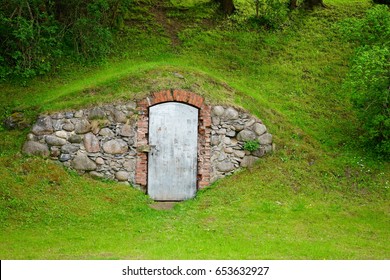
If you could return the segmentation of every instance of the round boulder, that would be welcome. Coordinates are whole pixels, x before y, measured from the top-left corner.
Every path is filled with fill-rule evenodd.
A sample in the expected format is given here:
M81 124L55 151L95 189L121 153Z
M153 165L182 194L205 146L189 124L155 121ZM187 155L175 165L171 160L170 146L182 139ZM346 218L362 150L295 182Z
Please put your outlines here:
M239 113L234 109L230 107L226 109L223 115L223 118L226 120L233 120L238 119L239 115Z
M52 146L62 146L66 144L68 142L65 139L57 137L58 136L51 135L47 135L45 139L46 143Z
M75 157L72 161L72 165L74 169L78 170L91 171L96 169L97 167L95 163L95 162L90 159L84 154L80 154L76 156Z
M212 115L215 116L222 116L225 110L224 109L222 106L216 106L214 107L213 107L212 111Z
M39 142L32 141L28 141L24 143L22 150L23 153L30 155L36 155L46 157L48 157L50 154L48 147L46 144L39 143Z
M219 171L224 172L229 172L235 169L235 167L233 163L229 161L225 161L218 163L217 168Z
M256 138L256 134L252 131L247 129L243 129L245 130L240 131L237 136L237 140L242 141L246 141L255 140Z
M126 153L128 150L128 145L124 140L120 139L114 139L116 140L111 140L103 144L103 148L104 152L111 154L119 154Z
M91 124L87 121L89 120L84 119L80 119L75 122L75 132L78 134L83 134L89 132L91 129Z
M42 135L49 134L53 133L53 125L52 120L49 116L45 116L47 117L39 118L38 120L34 125L32 129L32 133L33 133L36 135Z
M127 181L129 177L129 173L125 171L120 171L116 172L115 176L118 181Z
M84 144L86 151L91 153L95 153L100 151L100 147L98 138L92 133L88 133L84 135Z

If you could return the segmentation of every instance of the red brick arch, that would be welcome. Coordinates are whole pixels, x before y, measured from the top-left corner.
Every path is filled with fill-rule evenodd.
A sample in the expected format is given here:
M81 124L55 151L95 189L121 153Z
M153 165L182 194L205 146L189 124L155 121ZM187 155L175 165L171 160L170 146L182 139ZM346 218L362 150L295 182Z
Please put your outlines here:
M199 109L198 138L198 159L197 182L197 188L203 188L209 184L211 171L210 156L211 150L210 145L211 123L211 107L205 103L205 101L203 97L194 93L183 90L164 90L166 91L155 92L150 96L138 102L138 109L139 115L137 123L137 147L148 145L149 113L149 107L160 103L171 102L179 102L194 106ZM147 186L148 157L146 152L138 151L137 154L136 166L135 183L146 190Z

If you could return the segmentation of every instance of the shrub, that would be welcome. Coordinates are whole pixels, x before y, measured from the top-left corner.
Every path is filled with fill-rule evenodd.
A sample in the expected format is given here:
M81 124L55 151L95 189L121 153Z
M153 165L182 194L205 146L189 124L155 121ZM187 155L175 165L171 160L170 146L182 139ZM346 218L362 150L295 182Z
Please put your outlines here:
M245 151L246 150L252 152L258 150L260 146L260 144L258 140L249 140L245 142L243 147Z
M0 16L0 44L1 48L0 53L0 78L4 79L6 76L11 75L27 78L37 75L46 73L51 70L52 65L56 58L61 57L61 43L58 38L57 34L59 29L58 23L50 16L47 13L38 11L29 18L21 16L8 17L1 13Z
M350 94L353 104L357 110L358 116L362 124L363 131L361 135L361 139L375 148L379 152L386 156L390 155L390 78L390 12L388 6L378 5L369 10L364 18L345 21L340 26L345 36L348 40L356 42L358 45L352 61L350 70L344 85L345 90Z

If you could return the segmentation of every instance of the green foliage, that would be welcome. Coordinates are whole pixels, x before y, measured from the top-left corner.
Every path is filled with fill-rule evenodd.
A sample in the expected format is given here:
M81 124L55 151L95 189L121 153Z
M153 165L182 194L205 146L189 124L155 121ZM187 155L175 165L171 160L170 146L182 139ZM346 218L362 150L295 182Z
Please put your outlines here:
M249 141L245 141L244 146L243 145L244 150L252 152L258 150L260 146L260 144L258 140L247 140Z
M237 13L230 18L235 19L233 20L240 22L244 19L261 26L265 26L267 28L276 29L280 27L287 20L288 16L288 0L238 0L234 2L237 9Z
M284 0L255 0L255 5L258 6L258 14L256 14L256 17L259 22L264 25L271 28L277 28L281 26L287 19L288 15L288 2L290 1Z
M70 57L82 58L83 60L96 61L103 59L108 56L113 44L113 34L120 18L127 12L133 0L74 0L66 1L52 0L48 1L40 0L17 1L5 0L0 3L0 79L4 79L9 76L20 77L24 80L34 76L41 75L53 70L65 53Z
M388 156L390 155L390 66L390 12L388 7L384 6L375 6L367 12L366 16L362 19L350 19L341 24L341 29L347 38L358 43L355 54L352 60L350 71L344 85L345 90L350 93L353 104L358 111L358 115L362 123L363 132L361 137L363 141L371 146L375 146L377 151Z
M29 15L23 15L24 10L21 10L19 15L9 16L0 10L0 44L1 48L0 53L0 79L4 79L8 75L20 76L24 78L28 78L34 76L44 74L50 71L55 60L62 55L61 49L62 45L58 36L59 26L52 16L37 9L31 10L30 6Z

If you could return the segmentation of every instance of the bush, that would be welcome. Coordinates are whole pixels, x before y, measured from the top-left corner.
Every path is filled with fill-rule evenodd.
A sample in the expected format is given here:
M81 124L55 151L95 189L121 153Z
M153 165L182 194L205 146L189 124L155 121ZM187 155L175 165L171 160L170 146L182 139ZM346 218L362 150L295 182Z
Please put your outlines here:
M258 6L258 15L256 15L257 20L262 24L274 29L279 27L287 20L288 14L288 1L284 0L255 0L255 5Z
M249 140L245 142L243 147L244 149L244 150L252 152L258 150L260 146L260 144L258 140Z
M112 46L112 33L118 18L122 18L132 4L134 0L70 0L66 1L54 0L28 0L24 1L2 0L0 4L0 81L10 76L16 76L25 79L38 75L44 74L52 70L53 66L65 52L71 57L82 58L94 61L103 59L109 54Z
M376 6L369 10L364 18L359 20L355 19L346 21L341 24L341 29L348 40L358 43L355 54L352 60L350 71L344 84L344 88L350 95L357 112L362 125L363 131L360 139L374 147L379 152L386 156L390 155L390 78L390 12L388 7L380 5Z
M11 75L27 78L49 72L55 59L61 56L61 43L57 35L59 27L57 22L45 12L35 11L37 12L28 18L21 16L8 17L0 12L0 39L1 43L0 58L0 78L4 79L6 76Z

